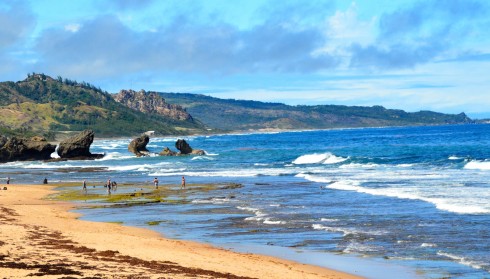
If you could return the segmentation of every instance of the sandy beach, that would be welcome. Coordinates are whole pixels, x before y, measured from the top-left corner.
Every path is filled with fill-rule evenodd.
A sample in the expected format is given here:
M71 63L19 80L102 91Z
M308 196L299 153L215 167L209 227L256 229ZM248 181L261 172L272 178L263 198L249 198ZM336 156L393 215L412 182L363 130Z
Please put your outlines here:
M123 226L118 224L82 221L77 219L78 215L68 211L74 208L75 204L42 199L53 192L53 186L39 185L2 185L1 188L8 186L8 190L0 190L0 278L32 278L42 276L46 278L361 278L356 276L319 267L302 264L277 258L253 254L235 252L195 242L167 239L150 230Z

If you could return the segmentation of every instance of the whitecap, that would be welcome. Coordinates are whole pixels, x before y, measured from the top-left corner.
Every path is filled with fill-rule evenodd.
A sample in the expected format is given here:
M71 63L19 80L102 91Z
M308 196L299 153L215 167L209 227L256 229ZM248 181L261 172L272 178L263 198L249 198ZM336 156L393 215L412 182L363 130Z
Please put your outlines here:
M327 152L328 153L316 154L318 153L303 155L295 159L292 163L297 165L302 164L317 164L321 163L326 164L334 164L342 162L348 159L349 158L340 157L336 156L331 153Z
M438 255L446 257L456 261L464 265L469 266L476 269L482 269L482 265L484 265L485 264L474 261L468 259L464 257L448 253L442 252L443 251L438 251L437 253Z
M269 218L266 218L263 222L264 224L277 225L286 224L286 222L284 221L274 221Z
M215 160L214 158L206 156L196 156L191 159L192 160L208 160L212 161L210 160Z
M327 186L326 188L349 191L354 191L373 195L390 197L403 199L420 200L434 204L437 208L441 210L463 214L486 214L490 213L490 207L485 200L485 197L490 196L490 193L483 192L479 195L464 196L464 192L468 193L468 191L462 192L463 190L457 193L453 190L445 193L447 196L443 198L439 197L442 193L438 192L434 193L423 191L417 187L413 188L409 187L374 188L369 188L360 186L360 182L344 180L346 181L341 181L335 182Z
M239 209L247 211L254 212L260 210L257 208L247 207L241 206L237 206L237 209Z
M490 170L490 161L470 161L463 167L466 169L487 170Z

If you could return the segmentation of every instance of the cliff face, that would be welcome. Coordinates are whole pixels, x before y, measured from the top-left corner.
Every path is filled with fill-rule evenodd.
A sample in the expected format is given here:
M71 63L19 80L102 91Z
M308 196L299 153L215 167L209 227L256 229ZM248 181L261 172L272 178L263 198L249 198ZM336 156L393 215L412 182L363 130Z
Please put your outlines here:
M121 90L119 93L114 95L114 100L134 110L139 111L145 113L154 113L168 117L177 120L185 121L192 120L192 116L188 113L187 113L185 109L178 105L168 104L158 93L152 92L148 92L141 90L137 92L133 90Z

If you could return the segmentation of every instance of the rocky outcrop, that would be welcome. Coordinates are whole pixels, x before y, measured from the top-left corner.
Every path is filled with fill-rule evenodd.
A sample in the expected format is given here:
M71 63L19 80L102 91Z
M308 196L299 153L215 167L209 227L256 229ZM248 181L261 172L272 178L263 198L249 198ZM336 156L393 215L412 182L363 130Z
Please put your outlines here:
M0 162L20 161L31 160L47 160L51 158L51 154L55 151L56 146L51 144L47 142L45 138L40 137L36 137L29 139L13 137L9 139L2 136L0 138Z
M146 113L154 113L168 117L177 120L186 121L193 120L191 115L187 113L185 109L180 106L166 103L165 99L161 97L158 93L154 92L147 92L143 90L137 92L133 90L122 90L117 94L113 95L113 98L118 102L134 110Z
M177 152L171 150L167 147L166 147L158 154L161 156L177 156Z
M128 146L128 150L133 153L137 156L139 157L141 156L145 156L149 154L149 152L146 148L147 143L148 145L149 140L149 136L145 134L144 134L139 137L132 140Z
M166 147L158 154L161 156L171 156L192 155L206 155L205 151L197 149L192 149L188 143L184 140L182 139L178 139L175 144L175 147L180 151L178 152L173 151L167 147Z
M175 147L181 152L178 152L182 155L186 155L190 154L195 155L205 155L205 153L203 150L195 149L197 150L192 149L188 143L183 139L178 139L175 144Z
M102 158L104 154L92 154L89 150L94 138L94 132L91 130L86 130L77 135L62 141L59 145L57 150L57 154L63 159L91 159Z
M191 154L193 150L187 142L183 139L178 139L175 144L175 147L179 150L181 154Z
M0 135L0 149L3 145L4 146L8 139L4 136L2 135Z

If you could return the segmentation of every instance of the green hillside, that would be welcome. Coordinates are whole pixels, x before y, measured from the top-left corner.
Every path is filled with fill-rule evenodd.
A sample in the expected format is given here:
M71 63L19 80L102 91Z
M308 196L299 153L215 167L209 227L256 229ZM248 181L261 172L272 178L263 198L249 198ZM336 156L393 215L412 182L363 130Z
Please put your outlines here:
M9 135L21 134L25 135L34 134L42 134L51 138L56 134L68 131L78 131L90 128L99 136L129 136L152 130L161 135L180 134L187 134L205 131L203 124L196 120L181 121L154 114L147 114L133 110L115 101L110 94L90 84L84 82L80 83L59 77L55 79L43 74L33 74L21 82L0 82L0 134Z
M323 105L311 106L291 106L279 103L266 103L262 102L228 99L222 99L196 94L170 93L160 93L168 102L183 106L194 117L215 128L236 131L264 129L320 129L350 127L368 127L391 126L455 124L470 123L474 122L463 113L457 114L446 114L429 111L423 111L410 113L400 110L387 109L381 106L366 107L356 106Z

